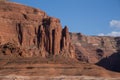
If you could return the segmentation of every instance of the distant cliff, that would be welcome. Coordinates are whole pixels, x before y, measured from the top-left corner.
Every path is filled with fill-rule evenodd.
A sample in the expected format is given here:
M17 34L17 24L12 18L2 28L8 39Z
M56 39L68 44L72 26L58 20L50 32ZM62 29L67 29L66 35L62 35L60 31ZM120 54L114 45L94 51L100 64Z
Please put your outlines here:
M108 57L112 54L118 51L119 49L120 51L120 37L116 37L104 36L87 36L80 33L70 33L71 37L70 35L73 44L74 44L78 59L88 62L93 63L99 62L98 61L105 57Z
M72 42L74 45L75 46L75 50L77 57L78 60L86 62L95 64L103 67L109 70L120 72L120 62L119 64L120 60L120 37L116 37L104 36L87 36L80 33L70 33L70 35Z

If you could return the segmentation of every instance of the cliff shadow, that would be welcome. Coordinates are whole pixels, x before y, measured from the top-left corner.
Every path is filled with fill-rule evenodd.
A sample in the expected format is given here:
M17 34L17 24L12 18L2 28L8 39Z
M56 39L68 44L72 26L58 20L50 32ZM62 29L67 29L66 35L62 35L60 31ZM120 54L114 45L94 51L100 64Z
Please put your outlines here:
M97 61L96 65L106 68L105 69L117 72L120 72L120 50L119 50L115 53L114 53L108 57L106 57L102 59L98 62Z

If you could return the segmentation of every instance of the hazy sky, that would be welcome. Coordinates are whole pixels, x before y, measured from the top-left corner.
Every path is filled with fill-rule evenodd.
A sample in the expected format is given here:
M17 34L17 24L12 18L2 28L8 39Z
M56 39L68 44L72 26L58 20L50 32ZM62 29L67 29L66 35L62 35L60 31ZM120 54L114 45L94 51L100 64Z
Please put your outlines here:
M38 8L44 11L50 16L56 17L60 19L63 27L66 25L69 27L69 31L74 32L82 32L83 34L92 35L115 35L120 36L120 0L12 0L12 1L20 3L37 8Z

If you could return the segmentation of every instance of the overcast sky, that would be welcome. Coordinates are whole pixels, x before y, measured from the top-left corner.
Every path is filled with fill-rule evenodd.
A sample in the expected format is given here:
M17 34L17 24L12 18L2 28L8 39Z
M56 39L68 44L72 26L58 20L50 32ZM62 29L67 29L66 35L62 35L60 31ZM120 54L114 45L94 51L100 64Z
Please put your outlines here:
M87 35L105 35L120 36L120 0L12 0L12 1L20 3L37 8L38 8L44 11L50 16L56 17L60 19L63 27L66 25L69 27L69 31L74 32L80 32Z

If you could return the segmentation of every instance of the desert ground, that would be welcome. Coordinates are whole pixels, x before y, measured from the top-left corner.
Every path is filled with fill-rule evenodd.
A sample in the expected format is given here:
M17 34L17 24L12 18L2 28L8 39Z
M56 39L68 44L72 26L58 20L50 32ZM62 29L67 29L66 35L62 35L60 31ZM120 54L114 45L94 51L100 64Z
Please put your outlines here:
M7 55L10 57L4 56L6 57L2 56L0 58L0 76L0 80L42 80L40 79L45 80L120 80L119 76L120 74L120 73L109 71L104 69L104 68L96 66L96 65L91 64L83 62L71 61L70 59L64 58L65 59L58 57L56 58L52 57L45 59L47 58L37 57L28 58L20 57L16 57L12 55ZM58 61L59 59L59 63Z

